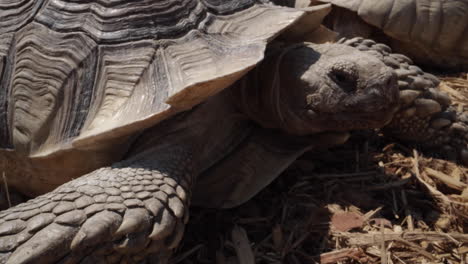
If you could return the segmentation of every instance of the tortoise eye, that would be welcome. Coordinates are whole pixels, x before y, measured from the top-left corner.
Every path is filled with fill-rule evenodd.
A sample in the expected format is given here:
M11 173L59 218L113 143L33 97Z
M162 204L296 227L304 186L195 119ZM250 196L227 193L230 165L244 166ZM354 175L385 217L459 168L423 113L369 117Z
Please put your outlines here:
M331 70L330 75L331 79L342 89L347 93L354 92L357 90L358 75L355 71L342 67L335 67Z

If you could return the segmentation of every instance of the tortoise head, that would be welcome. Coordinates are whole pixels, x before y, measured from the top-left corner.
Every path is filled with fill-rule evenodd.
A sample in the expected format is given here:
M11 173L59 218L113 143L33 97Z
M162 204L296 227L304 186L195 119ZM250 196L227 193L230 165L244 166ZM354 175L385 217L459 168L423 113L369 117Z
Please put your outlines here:
M267 57L258 68L244 80L250 84L254 83L256 87L247 91L246 86L242 84L240 100L242 109L248 116L267 128L278 128L292 134L304 135L327 131L346 131L359 129L380 128L390 121L397 108L399 96L396 76L393 70L387 66L377 58L348 46L337 44L322 44L302 43L280 49L281 51Z

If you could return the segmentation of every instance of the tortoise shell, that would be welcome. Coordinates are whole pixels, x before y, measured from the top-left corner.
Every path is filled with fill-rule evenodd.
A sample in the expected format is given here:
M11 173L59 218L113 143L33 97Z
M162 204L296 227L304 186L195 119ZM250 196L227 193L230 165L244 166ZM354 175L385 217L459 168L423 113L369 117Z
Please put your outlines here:
M0 7L0 149L13 149L22 155L32 157L43 157L72 149L98 149L107 142L133 134L157 123L179 112L190 108L233 83L262 59L267 42L303 15L302 11L277 7L252 0L223 1L219 0L85 0L2 0Z
M459 64L468 68L468 15L468 2L464 0L387 0L380 1L368 0L319 0L323 2L330 3L353 12L367 23L381 30L387 35L400 42L392 45L395 50L415 57L421 64L435 64L443 68L449 68Z

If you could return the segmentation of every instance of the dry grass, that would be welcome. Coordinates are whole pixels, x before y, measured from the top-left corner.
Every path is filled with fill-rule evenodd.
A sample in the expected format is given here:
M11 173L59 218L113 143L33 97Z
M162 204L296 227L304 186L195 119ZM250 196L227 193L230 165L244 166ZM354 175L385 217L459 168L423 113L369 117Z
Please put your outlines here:
M298 160L273 183L252 200L238 208L227 210L193 209L191 219L182 245L176 255L175 262L182 263L248 264L253 263L389 263L468 263L468 169L451 162L423 156L417 151L393 142L376 135L356 134L348 144L324 153L308 153ZM451 95L459 111L468 111L468 82L466 74L455 76L443 77L442 89Z

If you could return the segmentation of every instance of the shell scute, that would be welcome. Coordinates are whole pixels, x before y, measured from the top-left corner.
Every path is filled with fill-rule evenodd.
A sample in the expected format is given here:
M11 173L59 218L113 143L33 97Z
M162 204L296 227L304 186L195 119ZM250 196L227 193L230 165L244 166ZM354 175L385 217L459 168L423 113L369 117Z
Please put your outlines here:
M16 151L30 157L44 157L62 150L98 148L105 142L124 137L155 124L181 111L187 110L228 86L263 59L263 53L268 41L302 16L303 12L295 10L260 4L253 0L230 1L210 0L181 0L177 1L145 0L89 0L85 1L67 0L20 1L7 0L31 6L27 9L0 4L0 15L18 12L13 17L27 17L25 21L0 32L0 62L0 111L0 148L12 147Z

